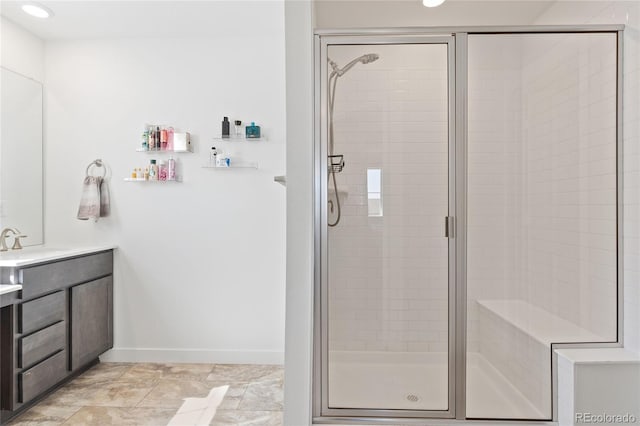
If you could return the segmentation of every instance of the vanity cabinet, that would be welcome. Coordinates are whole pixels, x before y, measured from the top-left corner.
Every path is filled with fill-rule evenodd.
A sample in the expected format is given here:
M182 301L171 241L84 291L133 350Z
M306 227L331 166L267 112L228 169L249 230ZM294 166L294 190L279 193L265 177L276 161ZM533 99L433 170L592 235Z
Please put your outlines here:
M113 311L112 275L70 288L71 336L71 370L74 371L92 361L113 346L112 310Z
M98 356L113 347L113 250L99 252L37 264L9 268L3 267L0 275L5 279L10 276L13 284L22 284L22 289L12 305L2 308L2 326L0 368L2 383L0 387L0 424L10 418L65 380L80 373L97 360Z

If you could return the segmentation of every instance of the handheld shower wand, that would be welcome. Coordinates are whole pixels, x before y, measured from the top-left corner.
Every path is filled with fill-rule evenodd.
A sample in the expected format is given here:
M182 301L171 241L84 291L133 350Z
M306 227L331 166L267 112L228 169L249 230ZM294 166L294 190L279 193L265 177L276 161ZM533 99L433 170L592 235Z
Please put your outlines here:
M375 61L379 59L379 55L374 53L369 53L371 54L366 54L359 57L353 60L346 65L342 68L339 68L337 64L328 58L328 60L333 70L332 74L334 73L338 75L338 77L342 76L358 63L367 64Z
M328 63L332 70L329 76L328 81L329 125L329 134L328 153L329 157L334 156L334 136L333 115L337 80L345 74L358 63L368 64L379 59L379 55L375 53L370 53L357 57L341 68L333 61L328 58ZM329 171L329 177L333 183L335 202L335 206L337 210L335 222L328 221L328 226L333 227L337 225L341 218L341 207L338 192L336 177L336 172L334 168L330 166ZM334 211L334 204L333 200L329 200L329 204L332 212Z

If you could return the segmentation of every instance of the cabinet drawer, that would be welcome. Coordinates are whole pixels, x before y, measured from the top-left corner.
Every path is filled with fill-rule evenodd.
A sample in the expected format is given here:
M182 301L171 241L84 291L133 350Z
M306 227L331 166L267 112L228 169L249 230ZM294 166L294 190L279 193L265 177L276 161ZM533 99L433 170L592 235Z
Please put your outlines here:
M90 255L22 269L21 271L23 287L22 292L23 299L28 299L44 293L84 282L107 275L112 274L113 268L113 251L108 251Z
M19 402L24 403L29 401L43 392L47 390L56 384L66 376L66 351L61 351L51 357L31 368L19 374Z
M56 352L65 348L66 338L66 322L62 321L51 326L41 330L26 337L20 338L19 354L18 359L19 363L19 367L23 368L31 365L47 357Z
M19 306L20 311L19 332L23 334L28 334L36 330L65 319L65 291L59 291L59 292L24 303Z

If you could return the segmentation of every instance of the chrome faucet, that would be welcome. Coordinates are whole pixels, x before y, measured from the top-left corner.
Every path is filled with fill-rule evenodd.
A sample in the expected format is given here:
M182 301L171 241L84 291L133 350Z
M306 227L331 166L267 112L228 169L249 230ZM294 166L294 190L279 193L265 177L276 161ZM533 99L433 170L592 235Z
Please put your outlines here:
M9 236L10 231L13 235L14 239L14 243L11 250L17 250L22 249L20 242L20 238L28 237L20 233L20 231L14 228L4 228L0 234L0 252L8 251L8 246L7 248L6 240Z

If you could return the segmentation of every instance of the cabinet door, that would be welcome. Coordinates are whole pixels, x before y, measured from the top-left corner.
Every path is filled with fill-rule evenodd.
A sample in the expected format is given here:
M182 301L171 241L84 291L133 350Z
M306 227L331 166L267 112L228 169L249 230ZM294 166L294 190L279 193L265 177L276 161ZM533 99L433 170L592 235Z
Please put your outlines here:
M112 308L113 304L113 286L112 275L88 283L75 286L70 288L71 334L71 368L74 370L92 361L113 346Z

